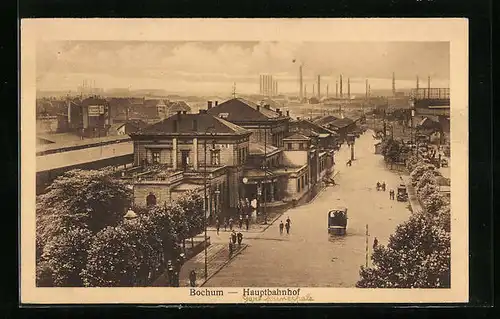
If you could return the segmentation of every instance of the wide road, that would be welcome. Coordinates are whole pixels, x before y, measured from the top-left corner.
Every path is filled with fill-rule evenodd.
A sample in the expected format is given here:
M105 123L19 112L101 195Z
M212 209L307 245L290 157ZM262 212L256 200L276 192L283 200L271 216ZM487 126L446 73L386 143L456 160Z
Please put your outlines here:
M211 287L261 287L300 286L323 287L354 287L359 278L359 270L361 265L365 264L365 232L367 223L369 228L369 247L371 252L374 236L382 244L386 244L390 235L395 231L396 226L406 220L410 213L405 203L390 200L388 191L392 188L396 189L400 181L397 174L386 169L382 157L374 154L374 140L369 130L356 141L355 150L355 160L350 168L344 165L350 156L350 149L344 145L336 154L336 168L339 172L335 179L337 186L327 188L322 192L309 204L289 210L282 218L284 223L288 215L291 220L291 234L280 235L278 229L279 219L265 231L245 240L249 247L204 285ZM327 211L338 204L347 206L349 215L347 235L343 237L330 237L327 232ZM377 181L386 181L387 191L376 191L375 186Z

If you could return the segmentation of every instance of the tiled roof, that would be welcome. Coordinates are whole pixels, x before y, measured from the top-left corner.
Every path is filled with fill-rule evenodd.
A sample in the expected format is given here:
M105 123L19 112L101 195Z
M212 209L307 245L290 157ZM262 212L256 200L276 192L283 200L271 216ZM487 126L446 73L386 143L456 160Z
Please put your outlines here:
M280 118L280 115L275 111L271 109L268 109L262 106L260 107L256 104L250 101L240 98L233 98L218 105L213 107L207 111L210 114L218 117L223 116L227 120L231 122L263 121L265 120L272 119Z
M310 138L302 134L298 133L295 133L290 136L285 137L284 140L310 140Z
M132 135L164 135L188 134L192 135L196 133L200 135L213 133L224 135L236 135L249 134L251 132L223 119L215 117L209 114L199 113L197 114L175 114L166 119L146 127ZM177 130L173 131L176 124Z
M249 149L249 154L252 155L266 155L264 154L270 155L276 152L281 151L278 148L273 146L269 144L265 145L262 143L250 142Z
M291 123L292 126L294 126L305 129L310 130L316 133L323 134L327 134L338 135L337 133L320 125L305 119L301 119Z
M355 122L351 119L347 118L342 118L344 119L338 119L329 123L328 124L338 128L342 128L347 126Z
M168 108L169 112L174 113L172 112L184 111L191 112L191 108L186 102L182 101L171 101L167 103L166 104Z
M324 125L328 124L337 120L339 120L339 118L331 115L326 115L328 116L321 117L321 118L314 121L312 122L315 124L320 125Z

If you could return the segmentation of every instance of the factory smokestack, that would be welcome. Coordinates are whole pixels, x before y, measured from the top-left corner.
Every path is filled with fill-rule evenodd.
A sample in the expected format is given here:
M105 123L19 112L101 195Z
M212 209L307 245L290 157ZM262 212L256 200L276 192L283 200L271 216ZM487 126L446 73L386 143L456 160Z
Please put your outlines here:
M329 95L329 86L327 83L326 90L326 96L328 99Z
M338 81L336 81L336 95L335 95L337 99L338 97Z
M321 89L320 91L321 85L321 76L319 75L317 76L318 94L318 100L321 99Z
M315 86L313 83L312 95L314 98L315 94Z
M299 68L299 74L300 90L300 101L302 101L304 97L303 90L303 79L302 68L302 64Z
M368 89L369 91L368 86L368 79L366 79L365 84L365 95L367 99L368 97L368 93L369 95Z
M343 97L342 82L342 75L340 75L340 97L342 98Z
M416 79L416 89L419 90L419 78L417 74Z
M396 94L395 79L395 74L393 71L392 78L392 93L394 97Z
M350 93L350 78L348 78L348 96L349 100L351 96Z
M304 98L308 99L307 98L307 85L304 85Z

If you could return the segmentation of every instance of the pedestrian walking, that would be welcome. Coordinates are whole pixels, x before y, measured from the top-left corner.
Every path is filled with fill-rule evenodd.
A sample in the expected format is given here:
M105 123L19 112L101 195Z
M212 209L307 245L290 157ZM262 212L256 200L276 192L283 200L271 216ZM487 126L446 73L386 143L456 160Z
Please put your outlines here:
M239 229L241 229L243 224L243 219L242 215L240 215L239 220Z
M197 276L195 270L192 270L190 273L189 278L190 282L190 286L192 287L196 287L196 278Z
M237 240L237 236L235 231L233 230L231 234L231 239L233 244L235 244Z
M288 215L286 221L286 222L290 227L291 221Z
M385 182L382 182L382 190L385 191L386 190L386 186Z
M224 231L226 231L228 226L228 222L226 216L224 219Z
M375 236L373 244L373 249L375 249L378 244L378 240Z
M229 226L230 232L233 228L233 219L231 218L229 218Z
M245 223L246 229L248 232L249 228L249 218L248 214L246 215L245 216Z
M243 237L242 233L240 232L238 232L237 237L238 246L241 246L242 241Z
M381 186L380 182L378 182L377 181L376 186L377 191L379 191Z
M216 227L217 235L219 235L220 225L220 223L218 219L216 221Z
M290 228L290 224L287 222L285 225L286 230L287 234L289 234Z
M233 244L230 238L229 245L229 258L231 258L233 253Z
M283 235L283 231L284 225L282 221L281 221L279 225L280 236L282 233Z

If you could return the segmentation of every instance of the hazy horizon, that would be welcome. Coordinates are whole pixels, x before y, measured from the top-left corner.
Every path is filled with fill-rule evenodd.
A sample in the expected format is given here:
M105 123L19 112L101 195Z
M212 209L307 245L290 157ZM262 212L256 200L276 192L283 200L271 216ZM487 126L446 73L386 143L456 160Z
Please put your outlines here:
M420 80L420 87L427 87L427 77L431 76L431 87L449 87L449 42L217 42L151 42L129 41L59 41L38 43L36 52L37 64L37 91L75 91L85 81L95 82L95 87L106 90L124 88L132 90L164 90L170 94L216 95L220 94L229 95L236 82L236 92L242 94L259 94L259 74L271 74L278 82L279 93L297 95L299 90L298 77L299 64L303 64L303 79L310 97L318 75L321 75L321 94L326 95L326 84L328 84L330 96L335 95L335 88L339 75L343 75L343 92L347 93L347 77L351 83L351 94L365 94L365 79L369 80L372 91L392 89L392 71L396 78L396 89L409 89L415 87L417 74Z

